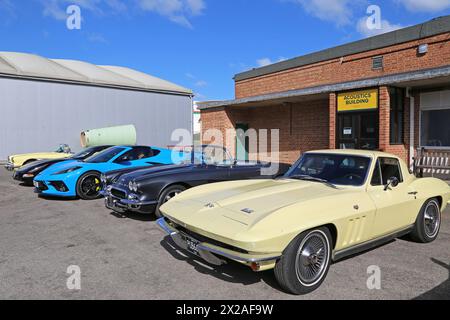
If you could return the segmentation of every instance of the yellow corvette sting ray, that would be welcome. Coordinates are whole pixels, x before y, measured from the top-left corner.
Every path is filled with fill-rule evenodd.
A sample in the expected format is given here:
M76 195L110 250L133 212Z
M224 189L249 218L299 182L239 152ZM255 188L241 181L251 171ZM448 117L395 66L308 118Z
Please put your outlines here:
M56 151L52 152L44 152L23 154L13 155L9 156L5 167L8 171L12 171L38 160L57 159L63 158L67 158L73 156L68 145L62 144Z
M221 265L231 260L247 265L255 271L274 269L275 276L282 289L293 294L306 294L318 288L325 279L331 263L363 251L373 248L398 237L409 235L412 240L423 243L430 243L438 237L441 223L441 214L450 199L450 187L446 182L432 178L416 178L409 170L405 162L394 155L372 151L348 150L325 150L305 153L291 168L284 177L273 180L262 180L238 181L210 184L191 189L180 194L161 207L164 218L158 219L158 225L171 237L178 247L200 257L212 265Z

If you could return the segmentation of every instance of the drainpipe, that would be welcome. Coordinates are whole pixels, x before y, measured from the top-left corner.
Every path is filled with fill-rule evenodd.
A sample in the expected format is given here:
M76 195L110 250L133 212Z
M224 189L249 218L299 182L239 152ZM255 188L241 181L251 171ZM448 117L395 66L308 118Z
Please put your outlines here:
M409 137L410 135L409 144L410 148L409 153L409 161L410 169L413 170L414 168L414 158L415 150L414 146L415 140L414 142L415 128L415 99L413 95L411 93L411 89L409 86L407 89L407 96L410 100L410 120L409 118L410 126L410 130Z

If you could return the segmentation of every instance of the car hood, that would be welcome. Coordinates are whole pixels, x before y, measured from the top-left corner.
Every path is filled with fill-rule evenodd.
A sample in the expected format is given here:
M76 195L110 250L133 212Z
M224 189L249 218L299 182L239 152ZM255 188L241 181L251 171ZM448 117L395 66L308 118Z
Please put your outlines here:
M57 163L55 164L43 171L40 175L48 175L55 174L62 171L78 166L80 167L84 167L85 163L81 161L77 160L68 160L63 162Z
M229 228L234 232L240 232L251 227L274 212L294 204L304 203L340 194L349 190L343 189L335 189L320 183L285 179L277 180L255 180L243 182L229 182L210 186L212 192L201 192L197 193L194 189L173 199L162 207L162 212L169 217L188 226L212 232L221 235L227 228L221 229L227 225L234 224L234 228Z
M65 161L67 161L67 159L63 158L59 159L53 159L41 160L35 161L29 164L24 166L17 170L18 173L22 172L24 173L34 169L41 166L48 166Z
M126 184L130 181L135 181L138 183L154 177L169 174L175 174L188 171L193 169L196 166L191 164L184 165L170 165L158 166L147 168L141 169L124 174L120 178L121 183L125 183Z
M19 154L10 156L10 159L16 160L25 159L40 159L59 158L65 158L71 156L72 154L65 153L49 152L42 152L40 153L39 153Z

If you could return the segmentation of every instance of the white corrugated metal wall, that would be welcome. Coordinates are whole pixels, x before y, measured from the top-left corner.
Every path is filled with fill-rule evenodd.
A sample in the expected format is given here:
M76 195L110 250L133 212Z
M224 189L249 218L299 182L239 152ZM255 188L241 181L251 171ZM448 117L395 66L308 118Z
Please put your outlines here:
M192 109L190 96L150 92L51 82L6 78L0 78L0 160L4 160L11 154L46 151L53 150L61 143L68 143L74 152L80 150L80 134L83 130L120 125L134 124L137 128L138 138L138 144L164 147L175 143L171 139L172 130L181 128L192 132Z

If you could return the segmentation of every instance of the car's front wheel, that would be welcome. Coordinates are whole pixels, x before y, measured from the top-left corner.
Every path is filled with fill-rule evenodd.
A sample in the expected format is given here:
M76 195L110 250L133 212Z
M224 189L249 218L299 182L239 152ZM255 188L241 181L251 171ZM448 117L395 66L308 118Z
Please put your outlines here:
M421 243L429 243L434 241L438 236L440 230L441 222L441 212L439 203L437 199L434 198L427 201L423 206L419 214L415 223L413 231L411 232L411 236L414 241Z
M161 194L158 200L158 203L155 212L156 217L160 218L162 217L162 213L160 211L160 207L167 202L177 195L181 193L186 190L186 187L185 187L181 185L173 185L164 190Z
M278 282L283 289L288 292L296 295L307 294L317 289L325 279L329 269L331 259L332 239L330 232L327 228L323 227L304 232L291 242L276 265L275 270L275 276Z
M81 199L86 200L93 200L99 198L101 189L102 189L101 181L100 177L100 173L96 172L87 172L80 177L77 182L76 189L77 194Z

